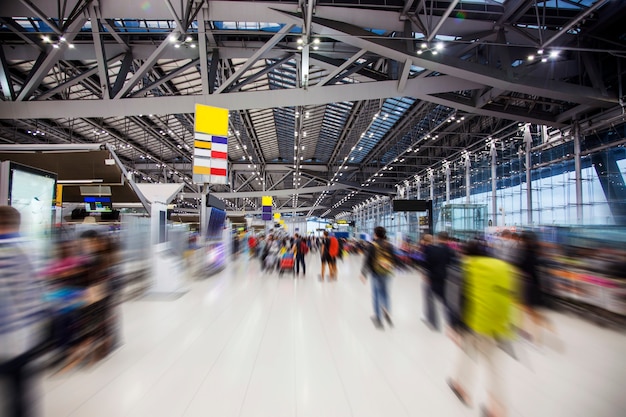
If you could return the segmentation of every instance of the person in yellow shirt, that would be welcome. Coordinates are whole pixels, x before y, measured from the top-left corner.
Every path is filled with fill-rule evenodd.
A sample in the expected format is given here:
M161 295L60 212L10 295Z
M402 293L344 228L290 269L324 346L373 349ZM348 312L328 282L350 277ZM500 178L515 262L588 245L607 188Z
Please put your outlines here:
M517 287L517 280L513 266L507 262L488 256L486 244L475 239L467 244L465 258L462 265L463 277L461 304L459 320L461 350L452 377L447 381L450 388L463 403L469 406L471 402L469 391L473 374L471 357L479 359L486 373L487 404L483 409L482 415L486 417L505 417L507 413L503 390L505 384L499 366L499 358L503 353L498 348L498 343L512 338L514 334L513 325Z

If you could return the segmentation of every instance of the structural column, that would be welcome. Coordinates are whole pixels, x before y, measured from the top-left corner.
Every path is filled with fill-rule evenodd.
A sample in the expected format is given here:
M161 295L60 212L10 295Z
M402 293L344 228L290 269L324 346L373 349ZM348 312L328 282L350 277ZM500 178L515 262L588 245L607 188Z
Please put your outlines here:
M471 202L470 195L471 197L471 163L470 156L469 152L466 151L464 154L465 164L465 174L466 196L466 204L470 204Z
M583 218L582 175L581 156L580 127L578 122L574 122L573 126L574 150L575 172L575 183L576 205L576 210L577 224L583 224Z
M449 204L450 200L450 163L446 161L444 163L444 169L446 181L446 204Z
M430 184L430 200L433 201L434 201L434 174L433 170L429 168L428 173Z
M418 175L416 178L417 197L417 199L421 199L421 179Z
M492 191L492 225L497 227L497 219L498 215L497 208L497 157L496 144L494 139L491 143L490 153L491 157L491 169Z
M527 206L527 221L528 225L533 225L532 181L531 168L531 158L532 140L532 136L530 130L530 126L531 125L527 124L524 131L525 153L526 186L527 188L526 192Z

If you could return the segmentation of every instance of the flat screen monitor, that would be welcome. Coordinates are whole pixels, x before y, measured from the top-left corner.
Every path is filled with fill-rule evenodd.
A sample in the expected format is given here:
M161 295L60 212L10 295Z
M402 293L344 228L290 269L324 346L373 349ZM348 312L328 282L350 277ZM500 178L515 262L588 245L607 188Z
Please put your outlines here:
M84 197L85 210L88 212L96 212L100 213L105 212L112 212L113 210L111 199L110 197L97 197Z
M226 211L211 207L208 211L208 217L206 239L209 240L221 240L224 227L224 223L226 219Z
M7 175L2 180L2 188L3 199L7 204L16 208L21 214L21 233L31 237L41 237L49 233L52 223L52 213L56 190L57 174L5 160L2 164L2 176Z

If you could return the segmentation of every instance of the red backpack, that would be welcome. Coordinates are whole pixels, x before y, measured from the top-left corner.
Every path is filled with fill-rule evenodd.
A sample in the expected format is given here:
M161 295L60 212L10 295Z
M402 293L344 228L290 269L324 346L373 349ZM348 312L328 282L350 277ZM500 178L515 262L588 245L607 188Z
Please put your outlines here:
M301 240L300 243L299 252L304 255L306 255L309 251L309 249L305 240Z
M333 236L328 239L330 240L329 247L329 252L328 252L331 257L337 257L339 253L339 243L336 237Z

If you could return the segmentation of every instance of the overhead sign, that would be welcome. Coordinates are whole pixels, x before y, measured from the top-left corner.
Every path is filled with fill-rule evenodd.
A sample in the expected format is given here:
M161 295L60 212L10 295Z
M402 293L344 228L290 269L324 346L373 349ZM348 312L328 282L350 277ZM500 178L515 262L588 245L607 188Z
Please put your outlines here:
M193 177L194 182L199 183L227 184L228 152L228 110L210 106L196 104L195 109L194 142Z
M428 200L412 200L394 199L392 202L394 212L424 212L432 210L432 201Z

